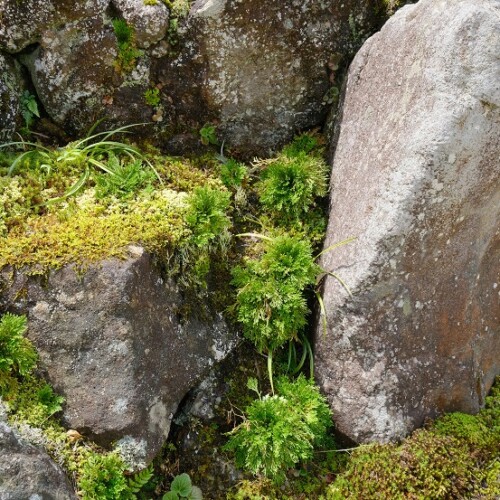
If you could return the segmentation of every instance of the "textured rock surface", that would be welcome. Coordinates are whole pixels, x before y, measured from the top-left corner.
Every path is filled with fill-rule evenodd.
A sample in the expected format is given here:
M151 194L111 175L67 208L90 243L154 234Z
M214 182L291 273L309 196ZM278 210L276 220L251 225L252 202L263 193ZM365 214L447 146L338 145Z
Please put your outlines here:
M117 441L130 461L138 465L159 452L169 431L171 419L183 397L214 364L219 361L234 347L236 341L220 317L198 319L193 316L181 324L178 311L183 305L179 291L171 281L164 281L150 256L139 247L130 247L130 258L124 261L112 259L91 267L80 277L69 267L51 273L45 284L23 274L16 275L4 301L10 302L10 309L29 313L29 337L39 352L41 365L55 389L66 397L63 422L105 446Z
M2 419L0 414L0 498L7 500L43 499L52 500L72 500L77 498L65 474L51 459L45 452L23 441Z
M200 142L196 133L207 121L218 125L220 139L246 155L263 155L290 139L297 130L322 124L328 107L322 100L334 81L332 61L337 61L352 51L359 27L363 24L376 24L373 15L377 0L347 0L341 3L334 0L285 0L281 2L258 0L198 0L193 4L189 15L176 18L176 11L169 13L163 2L146 6L142 0L114 0L109 5L100 0L73 3L51 0L0 0L2 15L0 19L0 49L16 53L22 50L38 95L50 117L69 132L82 135L98 118L107 117L110 128L117 124L151 122L146 132L164 145L186 143L186 133L191 133L191 141ZM117 17L125 19L134 30L132 44L135 50L142 48L131 68L120 69L116 63L119 55L111 20ZM146 102L145 91L155 88L160 90L160 103Z
M20 98L23 88L23 82L21 76L20 68L13 58L6 54L0 53L0 141L5 142L10 140L17 126L20 122Z
M101 15L71 22L55 29L44 30L43 42L27 55L20 56L22 61L28 69L39 99L56 123L61 124L73 131L77 130L86 131L101 115L104 107L103 100L111 91L115 71L113 65L117 55L116 40L112 29L104 24Z
M41 43L46 30L62 26L66 23L91 16L102 14L108 6L110 0L87 0L80 2L75 2L71 0L0 0L0 48L9 52L16 53L32 44Z
M327 278L323 298L328 312L328 334L324 336L319 325L316 337L316 367L318 380L329 399L340 431L357 441L385 440L402 436L438 413L455 410L477 412L496 374L500 373L500 162L500 5L498 1L458 0L452 6L445 0L421 0L417 5L404 7L361 49L350 68L341 128L333 165L331 211L327 245L354 235L357 241L325 255L322 264L326 269L335 269L353 291L353 300L333 278Z
M153 44L158 42L165 37L169 26L169 13L165 4L160 1L153 5L145 5L144 0L114 0L114 4L121 15L134 30L137 44L139 47L146 48Z

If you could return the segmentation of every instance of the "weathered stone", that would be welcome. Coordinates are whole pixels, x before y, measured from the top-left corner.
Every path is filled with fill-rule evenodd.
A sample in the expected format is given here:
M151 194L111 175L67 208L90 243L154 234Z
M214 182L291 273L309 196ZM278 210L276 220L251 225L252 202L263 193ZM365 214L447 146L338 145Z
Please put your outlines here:
M0 49L13 53L18 52L30 45L41 42L45 31L63 26L68 22L102 14L109 4L109 0L86 0L78 3L72 0L0 0Z
M165 4L161 0L153 5L146 5L144 0L113 0L113 3L125 21L134 29L136 42L139 47L146 48L153 44L158 42L165 37L169 24L169 13Z
M43 499L52 500L72 500L77 498L72 487L64 473L51 459L44 451L23 441L3 420L0 414L0 498L7 500ZM0 411L2 405L0 400Z
M352 300L333 277L325 279L324 302L328 315L328 334L323 336L321 324L316 331L315 364L318 381L330 400L339 431L357 441L384 440L401 437L423 423L424 419L446 411L477 412L496 374L500 373L500 225L500 4L496 1L458 0L452 4L443 0L421 0L417 5L404 7L362 47L350 68L339 138L336 148L332 174L331 217L326 245L353 236L357 241L325 254L321 264L328 270L334 269L353 291Z
M374 3L367 0L361 2L311 1L286 0L281 2L270 2L263 0L240 1L222 0L197 0L193 5L185 30L181 35L182 46L179 54L172 62L168 58L160 59L155 69L167 95L171 95L176 116L189 119L198 118L198 127L211 120L218 124L220 137L246 155L264 155L290 139L297 130L321 124L328 108L323 99L334 80L328 67L331 57L340 52L340 58L350 50L352 37L349 21L361 23Z
M61 28L44 31L42 43L29 54L22 56L22 60L29 70L33 84L44 107L55 122L66 127L71 131L84 132L102 116L106 96L112 92L115 71L113 65L117 55L116 39L111 27L104 24L102 16L95 16L66 24Z
M235 151L248 156L268 154L293 137L297 130L321 124L328 109L324 97L335 81L335 67L332 63L351 53L356 42L357 26L376 23L373 14L377 1L291 0L272 2L261 0L197 0L187 17L168 10L160 0L154 5L145 5L143 0L114 0L109 6L101 0L72 3L60 0L0 0L4 11L0 20L0 48L12 52L26 51L23 59L28 66L36 91L47 113L57 124L73 134L82 134L100 118L106 118L106 127L135 123L149 122L148 135L162 145L171 144L175 147L189 134L210 122L217 126L220 140ZM119 68L116 38L112 28L112 17L123 17L134 30L132 53L141 47L130 68ZM146 102L145 91L154 88L160 89L160 101L157 105Z
M24 86L19 66L11 56L0 53L0 142L6 142L10 140L17 126L20 122L20 98Z
M139 247L130 247L130 257L124 261L113 259L102 262L100 266L91 266L81 277L70 266L51 273L44 284L22 273L11 279L7 300L11 310L28 313L29 337L39 352L41 365L54 388L66 398L63 420L68 426L89 436L101 445L117 442L129 462L136 466L143 465L159 452L168 434L172 417L184 396L213 365L222 359L235 345L236 339L228 330L224 321L217 315L201 319L193 313L182 323L178 311L185 306L178 289L171 280L165 280L155 266L152 257Z

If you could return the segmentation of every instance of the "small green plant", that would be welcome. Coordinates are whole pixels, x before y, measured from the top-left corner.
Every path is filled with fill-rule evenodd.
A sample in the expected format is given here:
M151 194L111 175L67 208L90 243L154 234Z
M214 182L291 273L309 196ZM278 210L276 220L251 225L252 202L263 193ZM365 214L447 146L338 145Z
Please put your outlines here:
M147 89L144 94L144 97L147 104L151 106L156 107L160 104L161 101L160 96L160 90L156 87L152 87L154 88Z
M207 187L197 187L187 201L189 205L186 220L193 234L191 241L189 242L198 247L208 248L225 236L228 232L231 222L227 214L230 203L230 193Z
M116 61L115 60L116 69L121 72L128 72L134 69L137 58L141 56L142 52L136 47L134 29L130 26L127 23L124 19L113 19L112 23L116 38L117 38L118 54Z
M227 159L225 158L220 167L220 176L223 183L227 188L237 188L241 186L244 181L248 176L248 171L247 167L243 164L231 158Z
M175 477L171 484L170 491L163 495L162 500L179 500L183 499L196 500L202 500L203 496L201 491L198 487L193 485L191 479L189 475L184 473Z
M332 424L328 405L315 386L303 376L299 376L294 382L282 377L277 381L277 395L261 397L257 389L255 380L249 380L249 388L256 391L259 397L246 409L244 421L229 433L231 437L225 448L234 452L237 465L247 471L267 477L279 484L285 479L286 471L301 461L306 461L312 458L315 443L319 443L325 438L327 430Z
M310 210L314 203L316 197L324 196L327 191L327 167L322 158L308 154L304 151L291 147L274 159L265 161L262 165L266 167L261 174L261 179L256 186L260 199L261 204L277 218L286 221L300 218Z
M125 498L128 491L127 479L124 474L126 467L123 461L119 455L115 453L101 454L91 452L83 464L78 485L80 489L80 493L85 500L92 500L105 499L114 500L118 498Z
M155 175L150 169L145 169L142 160L138 159L131 161L124 159L120 160L114 153L110 152L108 155L107 167L108 171L104 173L96 173L94 177L96 184L96 195L99 199L108 196L115 196L119 198L125 198L131 195L139 189L153 182Z
M27 321L25 316L20 316L7 313L0 318L0 392L7 391L16 385L16 376L19 375L23 376L28 375L35 365L38 357L36 352L30 341L24 337L27 329Z
M155 173L157 178L161 180L153 165L135 147L111 139L114 135L126 133L129 128L138 125L128 125L111 131L107 131L89 135L83 139L71 143L53 151L39 144L25 141L2 144L0 148L20 148L24 150L16 156L8 170L9 175L13 174L18 166L24 161L31 160L41 165L49 174L59 167L73 167L77 170L83 171L79 179L61 196L47 201L54 203L76 194L86 183L90 176L93 169L97 169L117 178L122 174L115 167L113 162L116 157L124 157L130 160L141 160Z
M207 145L217 145L219 144L216 133L216 129L214 125L209 124L205 124L199 131L201 139L202 144Z
M248 260L244 266L237 266L233 271L233 284L238 288L236 304L237 318L243 327L244 335L255 344L258 351L270 353L292 339L296 339L306 324L306 317L309 312L303 291L307 286L314 285L321 268L314 261L310 244L307 240L285 234L274 238L264 238L263 243L263 252L260 258Z
M28 131L33 124L35 117L38 118L40 117L37 101L35 96L31 94L28 90L25 90L21 96L20 101L21 113L25 122L25 127Z

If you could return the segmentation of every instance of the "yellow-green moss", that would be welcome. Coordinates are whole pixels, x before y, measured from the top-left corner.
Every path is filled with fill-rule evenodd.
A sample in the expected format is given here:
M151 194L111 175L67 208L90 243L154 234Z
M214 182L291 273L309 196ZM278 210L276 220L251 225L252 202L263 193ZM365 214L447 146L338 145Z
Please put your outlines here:
M52 172L48 176L36 165L21 165L19 176L0 176L0 184L4 189L0 197L0 269L8 265L18 268L29 266L35 272L42 272L69 264L81 266L111 257L125 257L127 245L141 243L147 250L160 254L172 250L189 236L190 231L185 221L187 193L191 192L197 187L204 186L225 189L220 181L211 175L211 168L204 171L194 167L190 162L174 158L162 157L156 151L150 156L164 184L157 182L123 201L112 196L96 200L91 178L88 189L76 197L68 198L66 202L50 205L45 203L52 198L60 197L78 178L73 170Z

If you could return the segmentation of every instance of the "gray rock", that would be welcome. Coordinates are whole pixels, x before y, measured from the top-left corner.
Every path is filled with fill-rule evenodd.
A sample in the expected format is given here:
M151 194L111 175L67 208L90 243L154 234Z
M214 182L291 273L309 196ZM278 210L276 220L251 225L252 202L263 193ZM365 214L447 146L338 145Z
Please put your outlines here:
M354 292L352 300L333 277L325 278L324 301L328 314L328 332L325 337L319 324L315 341L317 379L330 400L339 431L357 441L386 440L402 437L425 420L446 411L477 412L495 376L500 372L500 227L500 5L498 1L458 0L452 4L443 0L421 0L417 5L404 7L362 47L350 68L339 138L334 157L332 176L331 214L326 245L350 237L358 237L355 242L324 255L322 265L329 270L334 269Z
M0 50L15 53L20 51L33 44L42 42L45 31L62 26L66 23L87 17L103 14L109 3L109 0L88 0L77 2L69 0L0 0Z
M24 86L19 65L11 56L0 52L0 142L6 142L10 140L17 127L20 122L20 99Z
M192 119L200 114L198 127L206 121L217 123L220 137L247 156L268 154L278 146L290 140L297 130L321 124L328 108L322 100L332 84L333 76L327 67L332 57L338 53L340 58L350 51L352 39L349 21L361 23L374 4L368 0L362 2L308 1L286 0L279 2L270 2L263 0L239 1L217 0L198 0L193 4L182 41L186 40L174 62L162 58L155 67L159 80L173 100L176 115Z
M21 60L29 70L33 84L45 109L54 121L71 131L86 131L101 115L106 95L112 94L112 84L115 73L113 65L117 55L116 38L110 25L105 25L101 15L81 19L53 29L44 30L43 43L39 45L30 53L22 56Z
M50 273L45 284L22 273L11 278L7 299L11 309L29 314L29 337L39 352L41 366L55 390L66 398L63 422L107 447L116 441L127 461L134 467L143 466L159 452L169 432L171 420L179 403L192 386L235 346L236 340L219 315L203 318L192 313L186 321L181 321L178 310L185 305L178 289L171 280L165 280L153 262L153 258L139 247L130 247L130 257L123 261L111 259L90 267L82 276L69 267Z
M33 500L37 499L56 500L72 500L77 498L71 485L64 473L51 459L44 451L23 441L0 417L0 500Z
M61 0L0 0L0 49L14 53L23 50L23 60L28 67L39 98L48 114L58 125L75 134L82 134L100 118L106 118L108 127L125 124L149 122L146 133L162 145L198 130L206 123L217 125L220 140L246 156L265 155L292 138L297 130L320 125L329 109L323 98L335 81L332 63L351 53L356 35L354 25L375 24L373 13L378 1L292 0L270 2L263 0L196 0L188 16L181 16L174 10L171 14L161 0L155 5L145 5L143 0L113 0L111 7L99 0L73 3ZM117 65L118 51L111 18L122 16L134 28L136 48L145 49L134 58L133 67L125 70ZM160 88L160 101L157 105L146 102L145 91Z
M169 26L169 13L165 4L161 0L153 5L146 5L144 0L113 0L113 3L121 15L134 30L137 45L142 48L146 48L158 42L165 37Z

